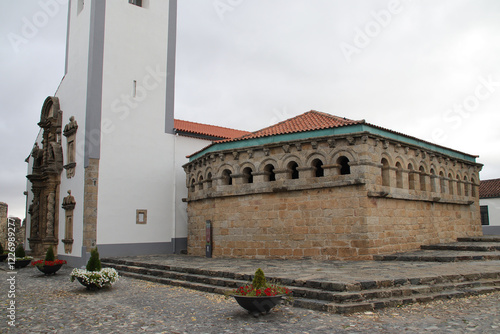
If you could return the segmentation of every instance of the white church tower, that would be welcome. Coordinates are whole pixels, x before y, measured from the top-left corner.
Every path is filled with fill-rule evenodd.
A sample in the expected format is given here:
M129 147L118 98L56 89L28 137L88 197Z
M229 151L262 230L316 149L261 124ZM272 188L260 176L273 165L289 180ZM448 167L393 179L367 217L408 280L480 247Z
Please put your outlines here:
M185 204L181 200L187 194L182 166L186 161L185 156L207 145L210 141L188 137L180 137L174 128L174 88L177 0L70 0L69 5L65 75L55 95L47 98L42 109L39 135L28 160L28 203L27 228L28 249L35 255L42 255L50 244L56 245L59 258L68 260L73 265L83 265L90 248L97 246L102 256L172 253L185 249L187 233Z

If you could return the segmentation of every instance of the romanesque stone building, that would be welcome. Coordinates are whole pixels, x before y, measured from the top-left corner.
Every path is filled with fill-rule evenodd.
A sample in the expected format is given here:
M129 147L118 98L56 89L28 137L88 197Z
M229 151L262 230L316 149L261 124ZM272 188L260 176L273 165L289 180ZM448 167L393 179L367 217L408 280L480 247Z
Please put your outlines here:
M192 255L205 255L206 235L206 222L210 220L212 227L213 257L271 258L303 258L356 260L371 259L373 255L416 249L425 244L456 241L457 237L482 235L478 201L479 172L482 166L475 161L477 157L433 144L361 121L354 121L315 111L311 111L291 119L236 139L216 142L191 156L189 163L184 166L188 189L188 253Z

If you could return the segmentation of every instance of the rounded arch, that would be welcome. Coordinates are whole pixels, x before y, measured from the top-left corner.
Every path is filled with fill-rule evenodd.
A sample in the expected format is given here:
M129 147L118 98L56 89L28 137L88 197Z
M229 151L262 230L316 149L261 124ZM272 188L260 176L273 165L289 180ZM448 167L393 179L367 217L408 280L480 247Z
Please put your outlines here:
M383 152L381 155L380 163L381 161L381 164L384 159L386 160L388 165L386 166L389 167L394 166L395 164L394 160L387 152Z
M190 191L194 192L195 191L196 179L193 177L190 182L189 185L189 187Z
M212 168L210 167L208 167L205 171L204 175L206 180L211 180L213 176Z
M216 175L219 177L221 177L224 170L228 170L232 173L231 174L235 173L234 167L231 165L227 163L223 164L224 165L219 166Z
M302 159L298 156L296 155L288 154L286 155L285 155L281 161L282 165L279 167L283 168L287 168L287 167L291 161L297 163L298 167L304 167Z
M41 113L40 122L43 123L52 118L59 115L60 110L60 106L58 97L48 96L44 102L42 108Z
M314 158L316 159L312 160L311 165L314 169L314 176L317 177L323 177L324 175L323 161L319 158Z
M257 168L256 170L260 172L265 172L265 170L266 166L271 165L272 165L274 169L278 168L279 164L278 163L275 159L271 158L267 158L261 162L260 163Z
M249 162L247 161L240 165L239 169L242 173L245 168L249 168L254 172L258 170L255 165L251 162Z
M394 160L394 166L397 167L398 163L404 168L404 166L408 166L407 165L405 158L404 158L400 155L398 155Z
M357 162L357 154L353 151L350 149L343 149L336 151L332 154L330 164L337 164L339 157L344 156L351 162Z
M319 160L323 163L321 164L326 164L327 162L327 156L322 153L318 152L314 152L314 153L309 154L306 159L306 166L311 166L313 161L315 160Z
M264 181L269 182L276 181L275 168L275 166L271 163L266 164L263 169L264 177Z

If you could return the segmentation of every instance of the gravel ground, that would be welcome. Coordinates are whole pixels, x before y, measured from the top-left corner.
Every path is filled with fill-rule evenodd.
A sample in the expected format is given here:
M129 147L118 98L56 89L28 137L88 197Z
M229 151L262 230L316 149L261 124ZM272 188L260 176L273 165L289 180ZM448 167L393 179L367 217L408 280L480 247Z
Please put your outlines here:
M358 313L345 316L312 311L282 305L274 309L270 314L256 318L248 314L233 301L222 296L123 277L111 288L94 292L88 291L77 282L71 283L69 279L71 268L64 266L55 276L44 276L35 268L20 269L15 276L15 297L9 297L11 276L4 267L0 268L0 301L2 310L0 314L0 333L7 333L289 333L500 333L500 293L419 304L373 312ZM9 326L6 309L11 301L15 301L15 327Z

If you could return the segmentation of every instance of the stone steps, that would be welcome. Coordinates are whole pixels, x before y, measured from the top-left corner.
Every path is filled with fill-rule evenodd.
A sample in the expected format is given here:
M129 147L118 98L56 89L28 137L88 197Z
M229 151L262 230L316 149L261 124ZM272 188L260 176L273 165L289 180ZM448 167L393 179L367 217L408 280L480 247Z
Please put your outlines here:
M389 279L378 281L340 282L305 280L281 279L277 277L268 277L269 280L275 280L292 289L294 296L293 306L335 313L349 313L396 306L411 303L458 297L491 292L500 290L500 271L491 273L463 275L455 275L424 277ZM103 266L115 268L123 276L193 289L206 292L223 294L237 287L248 283L252 279L251 275L184 267L177 267L113 259L101 259Z
M381 261L409 261L432 262L450 262L471 261L500 260L500 236L483 236L481 237L470 237L457 239L457 242L444 244L422 245L419 251L399 253L386 255L378 255L374 256L374 260Z

